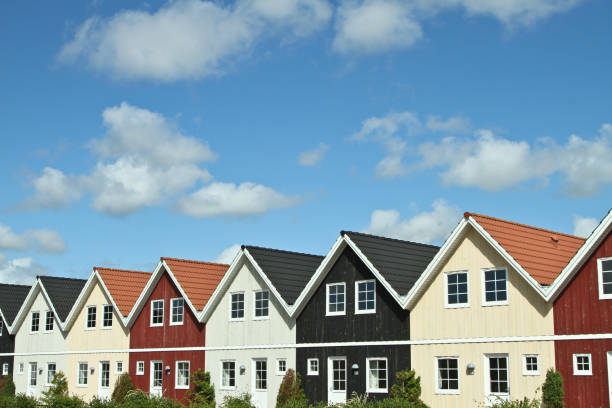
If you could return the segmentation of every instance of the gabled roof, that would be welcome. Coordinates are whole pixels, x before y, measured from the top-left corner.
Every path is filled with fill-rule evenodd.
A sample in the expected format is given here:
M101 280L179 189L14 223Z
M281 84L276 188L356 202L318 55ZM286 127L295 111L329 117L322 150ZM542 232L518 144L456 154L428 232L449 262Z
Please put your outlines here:
M18 313L30 290L31 286L6 284L0 284L0 313L7 326L12 326L13 323Z
M57 316L61 322L65 321L73 306L80 294L87 281L82 279L65 278L46 276L39 276L38 278L41 282L47 295L48 295Z
M138 299L141 293L151 276L151 272L147 272L109 268L96 267L94 269L99 275L104 285L108 291L111 297L114 301L120 313L123 317L127 317Z
M471 217L486 231L541 285L549 285L558 277L562 270L580 247L584 244L586 239L570 235L478 214L470 213L465 213L465 218Z

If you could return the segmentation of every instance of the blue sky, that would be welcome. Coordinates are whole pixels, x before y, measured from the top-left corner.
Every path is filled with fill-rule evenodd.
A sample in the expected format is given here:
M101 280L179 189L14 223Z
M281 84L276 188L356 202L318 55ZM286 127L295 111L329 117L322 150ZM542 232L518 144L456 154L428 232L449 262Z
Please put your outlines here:
M1 168L3 193L0 198L0 281L29 282L37 274L86 277L94 265L151 270L161 255L211 261L226 260L238 243L325 254L342 228L425 242L441 243L466 210L571 233L586 234L611 208L612 158L612 53L612 7L603 0L404 0L270 0L139 2L98 1L0 3L0 95Z

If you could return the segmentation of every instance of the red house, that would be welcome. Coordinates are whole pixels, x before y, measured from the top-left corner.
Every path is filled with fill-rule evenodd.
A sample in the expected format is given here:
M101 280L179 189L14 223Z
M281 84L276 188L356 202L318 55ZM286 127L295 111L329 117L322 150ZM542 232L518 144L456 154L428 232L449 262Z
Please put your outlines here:
M556 367L563 375L566 407L612 407L612 235L612 212L610 212L577 252L550 289L549 299L554 301L554 317L555 335L560 336L555 342L555 353Z
M199 369L204 369L205 354L202 349L205 345L205 324L199 322L208 300L228 269L228 265L168 258L161 258L157 267L128 318L128 327L130 327L130 348L129 371L135 387L151 394L168 397L180 401L191 387L190 375Z

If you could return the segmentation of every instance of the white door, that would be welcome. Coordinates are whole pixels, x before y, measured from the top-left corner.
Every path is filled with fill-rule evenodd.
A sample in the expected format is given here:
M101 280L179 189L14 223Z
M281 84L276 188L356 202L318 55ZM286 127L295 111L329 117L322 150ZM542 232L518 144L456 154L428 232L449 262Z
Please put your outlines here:
M267 359L253 359L252 364L253 379L252 384L252 401L256 408L267 408L268 373Z
M27 391L27 395L30 396L36 396L37 380L38 373L36 372L38 371L37 364L36 362L30 362L29 365L28 384Z
M330 404L345 403L347 395L347 376L346 357L328 357L328 403Z
M155 396L162 396L163 384L163 361L151 361L150 380L150 395Z
M609 403L611 408L612 408L612 351L611 351L607 353L607 364L608 376L608 380L609 388L608 386Z
M101 361L99 365L99 370L98 393L98 397L101 399L110 399L110 361Z

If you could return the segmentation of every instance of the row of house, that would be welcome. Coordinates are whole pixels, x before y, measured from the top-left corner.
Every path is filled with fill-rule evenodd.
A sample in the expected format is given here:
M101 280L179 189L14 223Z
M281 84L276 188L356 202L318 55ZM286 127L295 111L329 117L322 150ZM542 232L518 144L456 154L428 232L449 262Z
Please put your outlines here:
M612 406L612 211L587 239L467 212L442 247L342 231L328 253L321 256L244 245L230 266L162 257L153 273L95 267L87 280L40 276L32 287L0 285L0 361L3 375L12 374L18 391L39 397L58 370L66 373L70 393L87 398L109 396L118 375L128 371L136 387L152 394L182 400L191 386L190 375L200 368L210 372L218 402L226 396L249 392L258 408L275 407L277 391L288 368L299 372L305 392L310 401L344 402L355 392L377 398L386 398L399 370L414 369L421 378L422 399L432 407L456 407L490 403L495 399L534 397L549 367L559 369L565 381L566 407Z

